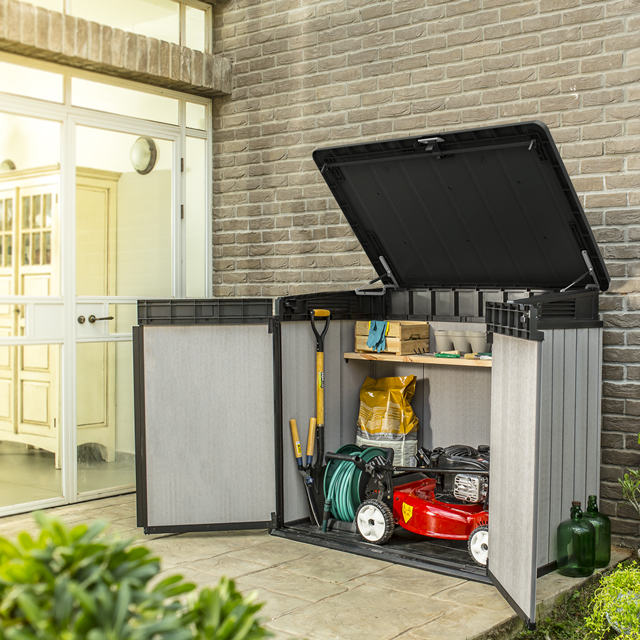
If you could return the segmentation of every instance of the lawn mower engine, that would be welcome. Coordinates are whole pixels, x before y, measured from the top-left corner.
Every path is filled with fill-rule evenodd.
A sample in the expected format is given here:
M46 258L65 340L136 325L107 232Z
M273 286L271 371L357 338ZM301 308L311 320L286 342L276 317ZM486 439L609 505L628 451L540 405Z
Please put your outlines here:
M490 451L488 445L481 445L476 449L466 445L455 445L444 448L438 448L431 452L423 448L419 450L417 458L420 466L441 470L453 471L460 470L458 474L449 473L436 475L436 481L435 496L437 500L451 504L483 504L486 511L488 507L488 476L482 475L475 475L472 470L488 472Z

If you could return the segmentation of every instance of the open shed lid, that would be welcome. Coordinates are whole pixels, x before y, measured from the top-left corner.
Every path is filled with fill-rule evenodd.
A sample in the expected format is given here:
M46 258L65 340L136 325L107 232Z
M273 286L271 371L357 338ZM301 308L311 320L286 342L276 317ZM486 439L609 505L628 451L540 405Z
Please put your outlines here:
M379 276L385 275L384 260L400 286L414 288L546 289L559 290L573 284L580 288L595 284L602 292L609 287L610 277L586 217L548 128L542 122L530 122L316 150L312 156Z

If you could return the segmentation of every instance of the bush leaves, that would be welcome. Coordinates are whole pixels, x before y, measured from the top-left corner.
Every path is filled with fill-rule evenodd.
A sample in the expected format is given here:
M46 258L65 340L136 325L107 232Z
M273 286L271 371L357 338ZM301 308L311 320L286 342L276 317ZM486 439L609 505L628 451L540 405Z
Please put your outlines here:
M145 546L132 546L132 541L103 535L108 524L101 521L69 528L62 521L39 512L33 515L41 530L35 538L25 532L20 533L15 543L0 537L0 640L259 640L271 635L259 622L256 615L262 605L236 591L233 581L223 577L215 588L205 588L186 605L177 597L195 591L195 585L184 581L181 576L171 576L150 587L149 582L160 572L160 562Z

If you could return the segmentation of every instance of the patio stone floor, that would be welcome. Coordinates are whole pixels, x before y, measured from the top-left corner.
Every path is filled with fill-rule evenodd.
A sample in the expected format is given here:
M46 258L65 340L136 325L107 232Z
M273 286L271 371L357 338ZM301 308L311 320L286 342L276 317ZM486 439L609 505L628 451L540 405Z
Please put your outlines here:
M162 576L179 573L199 586L214 585L223 574L234 579L239 590L245 592L257 591L259 600L266 602L261 614L277 640L304 638L311 640L388 640L399 638L406 640L478 640L490 634L492 638L508 638L523 627L512 610L494 587L270 536L266 531L249 531L147 536L136 526L135 495L131 494L47 510L70 524L102 518L111 523L110 531L139 540L162 558ZM558 598L582 584L583 580L567 578L553 573L538 579L538 617L544 616ZM0 536L12 538L21 531L36 529L29 513L0 519ZM612 565L631 555L628 549L614 549Z

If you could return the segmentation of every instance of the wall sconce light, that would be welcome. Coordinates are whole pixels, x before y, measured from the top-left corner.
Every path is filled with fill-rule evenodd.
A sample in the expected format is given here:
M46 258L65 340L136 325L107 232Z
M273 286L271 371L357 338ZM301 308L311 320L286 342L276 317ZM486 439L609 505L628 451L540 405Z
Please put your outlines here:
M142 175L146 175L150 173L156 165L159 158L159 150L154 140L149 137L140 137L134 143L131 148L130 155L130 160L135 171Z
M11 171L16 169L16 166L14 162L10 159L6 159L0 163L0 171Z

